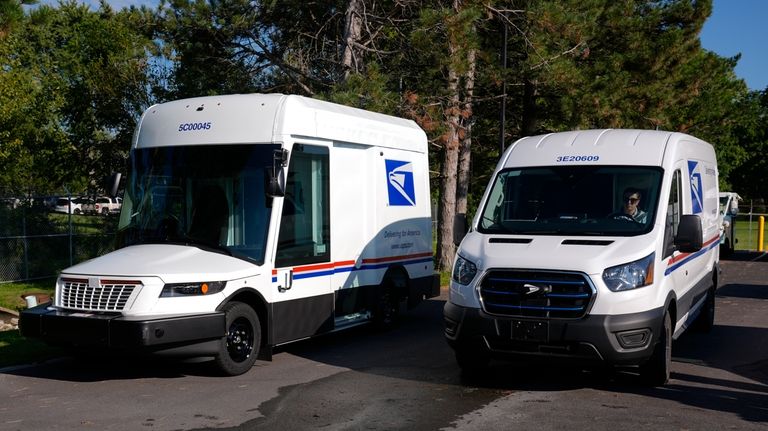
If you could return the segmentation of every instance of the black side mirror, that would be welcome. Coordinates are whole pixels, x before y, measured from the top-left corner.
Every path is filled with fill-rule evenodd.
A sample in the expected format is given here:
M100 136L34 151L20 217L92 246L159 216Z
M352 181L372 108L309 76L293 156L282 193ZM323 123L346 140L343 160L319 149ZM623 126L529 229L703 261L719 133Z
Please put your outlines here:
M107 183L105 187L105 191L109 194L110 197L116 197L118 192L121 178L123 174L119 173L114 173L107 179Z
M703 237L701 220L698 215L682 215L674 243L677 250L688 253L695 252L701 250L703 242Z
M267 196L272 198L277 197L283 197L285 194L285 176L283 168L287 166L288 160L288 151L284 149L276 149L273 153L273 162L271 168L267 168L267 179L266 192Z
M453 231L453 243L458 247L468 231L468 224L466 214L459 213L454 216Z

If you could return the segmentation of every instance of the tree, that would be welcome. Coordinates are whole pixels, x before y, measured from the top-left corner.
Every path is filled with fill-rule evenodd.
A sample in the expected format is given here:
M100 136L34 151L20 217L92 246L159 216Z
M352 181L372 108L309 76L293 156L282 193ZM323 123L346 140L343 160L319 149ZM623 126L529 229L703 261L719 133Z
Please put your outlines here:
M35 0L0 0L0 39L6 37L18 24L22 22L24 16L23 5L31 5L38 2Z
M55 8L43 6L31 12L23 22L23 31L14 32L4 41L1 62L7 73L0 78L0 85L5 85L4 98L22 91L19 103L11 102L8 109L1 111L0 136L18 150L18 157L0 154L0 163L14 166L22 175L18 178L2 177L4 186L16 189L33 187L39 192L58 190L63 184L78 192L97 187L103 177L115 170L124 168L133 132L140 113L150 103L147 53L152 47L151 42L134 28L138 20L136 11L113 12L105 3L95 12L74 2L66 2Z

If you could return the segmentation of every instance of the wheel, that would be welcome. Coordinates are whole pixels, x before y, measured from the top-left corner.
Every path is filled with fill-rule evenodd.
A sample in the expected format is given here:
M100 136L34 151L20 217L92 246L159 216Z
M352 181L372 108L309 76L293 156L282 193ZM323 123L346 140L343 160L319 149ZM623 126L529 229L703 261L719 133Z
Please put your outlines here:
M701 332L710 332L714 325L715 313L715 288L714 286L708 290L704 303L694 323L694 328Z
M73 214L80 215L82 211L80 210L82 209L76 208L75 208L73 212L75 213Z
M491 358L489 352L482 346L478 344L476 345L460 345L455 348L455 355L458 366L461 368L463 374L469 376L475 376L480 374L488 368Z
M108 216L109 214L109 209L107 208L102 208L101 212L103 216Z
M261 326L256 312L249 305L239 302L230 302L223 307L226 317L227 335L220 340L219 351L214 364L223 374L231 376L239 375L248 371L256 361L259 351L261 340Z
M396 326L399 320L399 307L400 303L395 284L391 278L385 280L382 286L374 307L372 320L374 328L378 330L389 330Z
M651 386L661 386L667 383L670 377L671 361L672 333L672 327L671 318L668 310L664 316L662 328L659 337L658 341L651 356L647 362L640 367L640 374L645 383Z

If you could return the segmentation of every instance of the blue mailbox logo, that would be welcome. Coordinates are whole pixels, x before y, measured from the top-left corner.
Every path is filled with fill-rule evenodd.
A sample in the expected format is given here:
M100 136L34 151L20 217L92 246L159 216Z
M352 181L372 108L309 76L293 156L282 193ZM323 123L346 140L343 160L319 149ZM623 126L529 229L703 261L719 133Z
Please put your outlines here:
M692 214L700 214L703 210L703 190L702 179L700 169L698 169L698 162L689 160L688 165L690 180L690 186L692 202Z
M392 160L385 160L387 178L389 206L416 206L416 200L415 193L413 167L412 162Z

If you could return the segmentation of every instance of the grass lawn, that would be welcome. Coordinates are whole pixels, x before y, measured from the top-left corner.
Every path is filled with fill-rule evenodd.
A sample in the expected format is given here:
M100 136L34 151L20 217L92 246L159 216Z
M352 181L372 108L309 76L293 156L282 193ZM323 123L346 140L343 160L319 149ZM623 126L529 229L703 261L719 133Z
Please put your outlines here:
M26 306L26 301L20 296L24 293L41 293L53 296L55 285L55 278L48 278L36 281L15 283L8 283L0 284L0 307L17 311L23 310Z
M735 247L736 250L749 250L754 251L758 250L757 235L758 237L758 222L757 217L753 217L752 223L747 219L739 217L736 223L736 235L737 243ZM764 248L767 242L768 238L764 238ZM763 236L768 236L765 232Z
M52 358L63 354L61 349L51 347L41 342L22 337L18 330L0 331L0 367L37 362ZM33 282L0 284L0 307L7 309L19 311L26 308L26 303L21 297L21 293L42 293L53 296L55 278L50 278Z
M25 364L38 362L60 356L65 352L62 349L49 346L44 343L22 337L18 330L0 331L0 368L15 365Z

